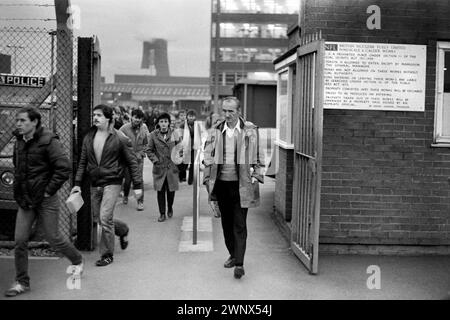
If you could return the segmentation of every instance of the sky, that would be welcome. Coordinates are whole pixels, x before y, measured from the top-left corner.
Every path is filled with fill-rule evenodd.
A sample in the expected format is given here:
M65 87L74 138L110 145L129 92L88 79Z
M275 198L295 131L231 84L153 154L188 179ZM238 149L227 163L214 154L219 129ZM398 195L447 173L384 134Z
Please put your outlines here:
M210 17L211 4L210 0L82 0L71 0L75 13L80 19L76 23L74 32L75 36L89 36L96 35L99 39L102 57L102 75L106 77L106 82L113 82L114 74L146 74L149 69L140 69L142 54L143 41L155 38L164 38L168 40L169 71L172 76L209 77ZM54 21L36 21L32 20L14 21L7 19L22 18L55 18L54 7L28 6L32 4L53 4L52 0L0 0L0 26L11 25L38 25L54 29ZM17 6L7 6L13 3Z

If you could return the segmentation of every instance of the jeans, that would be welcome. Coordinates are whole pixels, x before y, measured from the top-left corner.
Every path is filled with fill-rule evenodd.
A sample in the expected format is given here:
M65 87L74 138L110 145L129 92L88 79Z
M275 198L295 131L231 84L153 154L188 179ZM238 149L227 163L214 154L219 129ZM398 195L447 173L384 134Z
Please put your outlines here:
M128 168L126 168L125 171L125 178L123 188L125 198L129 196L129 194L131 186L131 176ZM142 178L143 176L144 158L138 158L138 166L139 174ZM142 194L138 200L136 201L140 202L144 202L144 190L142 186Z
M248 208L241 208L239 190L239 181L226 181L216 180L215 192L217 196L219 208L220 208L222 225L224 235L225 243L231 257L235 258L235 262L236 266L243 266L246 248L247 230L246 221Z
M16 281L22 284L29 286L30 279L28 273L28 243L33 223L37 217L40 223L44 230L45 238L51 246L70 260L73 265L82 263L82 256L74 246L70 242L65 240L58 232L58 225L60 205L59 197L56 193L55 195L45 198L37 208L26 210L19 207L16 218L15 233L15 255Z
M115 239L114 237L115 233L119 236L125 235L128 231L126 224L119 220L113 218L113 214L116 202L121 190L121 185L108 185L104 187L91 187L91 206L93 213L94 221L100 224L101 228L101 236L99 244L99 250L101 257L108 256L113 256L114 252L114 243Z

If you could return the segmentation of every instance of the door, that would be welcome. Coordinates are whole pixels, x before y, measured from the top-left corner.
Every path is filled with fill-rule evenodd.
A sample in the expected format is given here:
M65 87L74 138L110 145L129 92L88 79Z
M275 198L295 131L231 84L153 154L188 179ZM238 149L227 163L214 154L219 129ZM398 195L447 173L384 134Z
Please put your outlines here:
M297 49L297 100L294 106L295 127L294 146L295 146L294 163L293 210L291 230L291 248L311 274L318 274L319 240L320 206L321 172L322 153L323 89L324 41L316 39L302 45Z

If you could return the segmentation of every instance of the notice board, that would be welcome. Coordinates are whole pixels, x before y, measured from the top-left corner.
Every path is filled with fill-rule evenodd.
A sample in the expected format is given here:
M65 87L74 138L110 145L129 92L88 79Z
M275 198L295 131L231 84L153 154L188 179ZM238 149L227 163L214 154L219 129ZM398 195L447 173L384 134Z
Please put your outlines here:
M333 42L325 42L324 91L324 108L333 109L378 110L407 111L424 111L425 101L426 57L426 45L391 44L381 43Z

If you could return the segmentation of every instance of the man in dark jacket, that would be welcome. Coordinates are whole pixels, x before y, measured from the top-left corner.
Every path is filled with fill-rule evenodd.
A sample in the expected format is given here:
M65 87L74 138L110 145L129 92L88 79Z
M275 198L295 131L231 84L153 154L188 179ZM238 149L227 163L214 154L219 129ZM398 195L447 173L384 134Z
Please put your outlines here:
M130 140L121 132L114 129L113 108L106 105L97 105L93 111L93 119L94 125L84 138L78 168L75 179L75 186L71 192L79 191L85 173L90 177L91 189L91 205L95 220L100 223L102 229L99 247L101 258L96 262L96 266L106 266L113 262L114 246L114 233L121 237L121 245L123 250L125 246L124 239L128 233L128 227L122 222L118 220L113 220L113 213L116 201L120 193L126 167L130 170L134 190L137 200L142 194L142 178L139 174L136 156L132 149Z
M34 220L40 218L44 230L46 239L52 247L67 257L72 263L72 272L81 274L83 270L83 261L82 257L72 244L58 234L58 220L60 204L57 192L68 178L71 171L71 163L64 153L57 136L41 126L41 115L35 107L24 107L16 114L16 129L14 133L16 137L13 159L15 168L14 197L19 206L16 219L15 234L15 251L16 281L12 287L5 292L5 296L10 297L29 291L28 260L28 242Z

